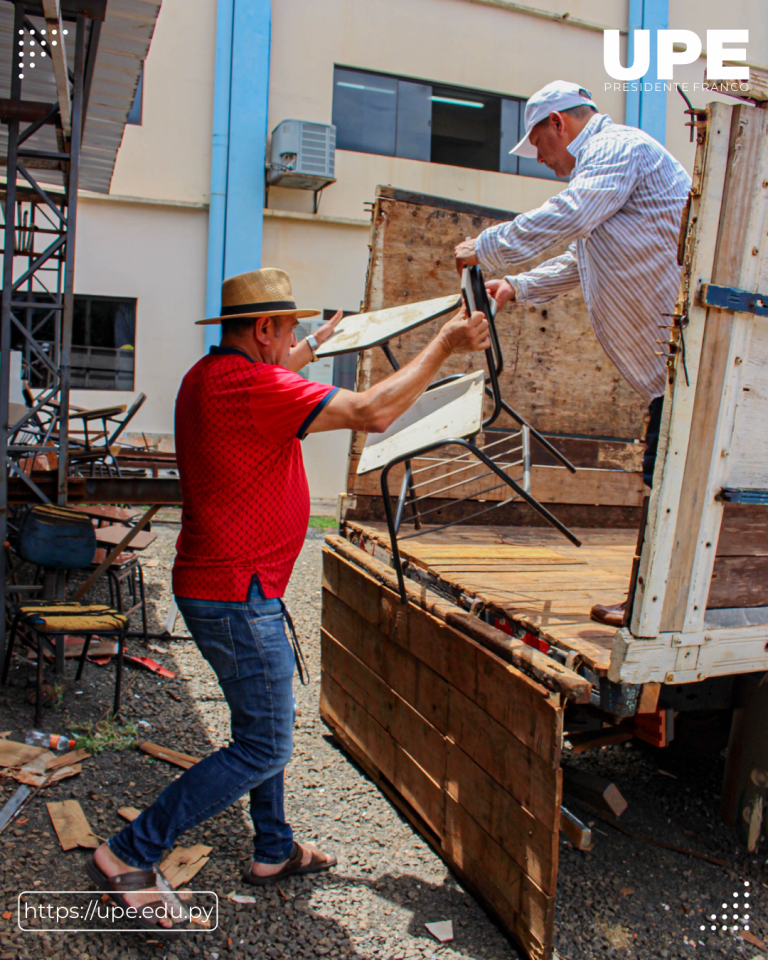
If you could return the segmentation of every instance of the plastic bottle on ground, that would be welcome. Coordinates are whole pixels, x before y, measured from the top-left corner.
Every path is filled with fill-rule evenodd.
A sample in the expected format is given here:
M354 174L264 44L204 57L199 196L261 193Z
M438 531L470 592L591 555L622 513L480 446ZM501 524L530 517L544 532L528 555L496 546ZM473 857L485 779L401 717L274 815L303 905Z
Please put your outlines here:
M62 735L50 734L35 730L26 732L25 743L29 745L33 745L60 752L74 748L76 741Z

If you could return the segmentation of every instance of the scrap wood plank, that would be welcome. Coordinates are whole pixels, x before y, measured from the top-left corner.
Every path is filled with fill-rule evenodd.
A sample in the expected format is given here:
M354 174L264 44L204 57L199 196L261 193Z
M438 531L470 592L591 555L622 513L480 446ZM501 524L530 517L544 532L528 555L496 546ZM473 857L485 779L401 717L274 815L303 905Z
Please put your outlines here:
M19 743L5 739L0 740L0 767L11 767L31 762L47 751L43 748Z
M95 849L101 845L101 841L93 832L78 801L72 799L61 802L48 802L46 806L63 851L67 851L79 847Z
M40 770L34 769L32 764L25 765L19 770L12 773L12 777L21 783L37 787L46 787L65 779L79 774L82 768L80 763L63 766L48 772L44 769Z
M199 758L194 757L162 746L149 741L139 741L137 744L139 749L143 752L157 759L161 759L183 768L187 769L198 762Z
M614 817L619 817L627 808L628 804L615 784L608 779L589 772L569 766L563 766L563 793L587 803L592 807L607 813Z
M47 761L45 768L48 772L65 766L78 763L85 759L89 758L92 756L83 748L72 751L68 751L61 755L53 757Z
M572 746L573 753L578 754L590 749L595 749L605 746L622 743L632 739L633 733L625 727L614 726L592 731L588 731L570 734L567 737Z
M189 848L179 847L174 848L161 864L160 869L170 885L175 889L188 882L201 870L210 859L211 846L196 844Z
M587 826L576 816L564 807L561 807L561 817L560 830L577 849L583 851L591 851L594 847L591 829Z
M532 677L544 688L557 692L578 703L588 703L591 693L591 684L582 677L523 643L514 639L454 605L436 598L428 592L406 581L406 590L410 602L497 655L522 672ZM323 553L333 551L363 570L385 586L399 604L396 576L393 570L339 536L328 535ZM336 577L337 590L341 588L342 578ZM382 601L386 591L382 591Z
M420 702L425 703L425 713L439 729L445 729L447 710L447 687L441 689L435 678L460 690L468 697L481 703L485 711L525 744L546 757L559 757L562 712L540 685L463 634L417 607L403 608L397 596L374 581L358 568L344 564L338 556L329 551L324 556L323 624L334 636L378 672L388 668L390 682L394 687L401 663L422 689ZM391 650L393 659L389 667L383 667L380 650ZM408 656L422 664L417 674L409 665ZM517 697L511 699L507 693L514 682ZM374 616L378 627L366 620L366 616ZM406 655L405 663L398 651Z

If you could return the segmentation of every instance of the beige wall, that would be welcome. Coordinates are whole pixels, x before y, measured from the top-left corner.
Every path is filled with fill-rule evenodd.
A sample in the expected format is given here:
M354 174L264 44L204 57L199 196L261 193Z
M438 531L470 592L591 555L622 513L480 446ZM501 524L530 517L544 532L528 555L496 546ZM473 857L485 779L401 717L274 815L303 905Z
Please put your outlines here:
M126 125L111 185L111 194L206 203L209 193L216 13L216 0L163 0L144 70L143 109L142 125Z
M194 327L194 321L204 316L207 215L205 211L109 201L80 199L79 209L75 277L75 293L137 298L135 393L75 390L72 394L72 403L91 408L116 403L130 403L137 392L145 392L148 398L132 423L131 430L165 434L173 433L174 401L182 375L201 357L203 348L203 327Z

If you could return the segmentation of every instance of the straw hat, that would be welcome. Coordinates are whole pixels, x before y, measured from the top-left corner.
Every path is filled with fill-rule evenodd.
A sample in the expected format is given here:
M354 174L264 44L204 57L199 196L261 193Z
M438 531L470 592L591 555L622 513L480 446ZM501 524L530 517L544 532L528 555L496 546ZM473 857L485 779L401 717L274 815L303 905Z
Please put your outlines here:
M221 316L196 321L197 325L219 324L223 320L228 319L295 314L299 319L319 315L322 311L315 309L298 309L294 300L289 275L279 268L266 267L261 269L237 275L224 280L222 286L222 301Z

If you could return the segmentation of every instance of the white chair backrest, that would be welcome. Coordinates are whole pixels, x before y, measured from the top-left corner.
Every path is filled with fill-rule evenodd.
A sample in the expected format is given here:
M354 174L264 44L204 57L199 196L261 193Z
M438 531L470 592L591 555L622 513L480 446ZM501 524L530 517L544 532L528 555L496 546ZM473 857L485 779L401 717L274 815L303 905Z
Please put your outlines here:
M393 459L416 450L429 443L453 438L462 439L477 433L482 429L485 371L479 370L459 379L423 394L415 404L392 424L386 432L378 434L368 434L357 470L358 475L382 468Z

